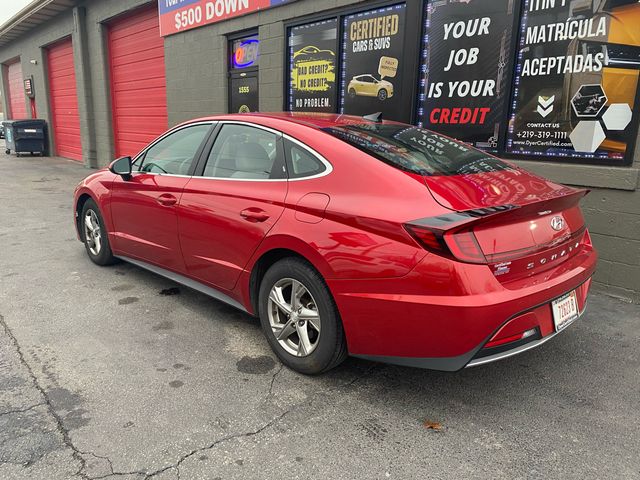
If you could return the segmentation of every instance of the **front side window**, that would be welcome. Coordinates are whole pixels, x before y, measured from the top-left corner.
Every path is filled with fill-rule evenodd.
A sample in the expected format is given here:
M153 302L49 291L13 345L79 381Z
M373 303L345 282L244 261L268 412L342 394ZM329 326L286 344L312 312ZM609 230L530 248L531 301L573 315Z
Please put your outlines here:
M325 128L324 131L378 159L401 170L427 176L444 175L457 175L494 172L514 168L501 160L466 144L428 130L401 124L362 124Z
M224 124L221 129L216 139L204 169L203 176L207 177L241 179L261 179L280 178L277 165L279 156L278 135L258 128L244 125Z
M178 175L188 175L190 167L199 148L211 126L208 124L201 124L183 128L167 136L147 150L142 160L139 171L149 173L169 174Z

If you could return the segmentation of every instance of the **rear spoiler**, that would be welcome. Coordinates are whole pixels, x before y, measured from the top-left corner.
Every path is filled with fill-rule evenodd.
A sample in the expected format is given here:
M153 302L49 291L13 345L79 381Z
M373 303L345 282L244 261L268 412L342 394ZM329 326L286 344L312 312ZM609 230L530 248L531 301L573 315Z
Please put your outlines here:
M538 201L523 205L512 205L510 204L492 207L474 209L443 214L433 217L429 217L411 222L410 224L420 225L442 233L474 224L483 223L486 221L493 220L506 214L513 218L521 218L536 213L540 215L544 215L570 208L578 204L580 200L591 191L587 189L576 189L574 192L547 200Z

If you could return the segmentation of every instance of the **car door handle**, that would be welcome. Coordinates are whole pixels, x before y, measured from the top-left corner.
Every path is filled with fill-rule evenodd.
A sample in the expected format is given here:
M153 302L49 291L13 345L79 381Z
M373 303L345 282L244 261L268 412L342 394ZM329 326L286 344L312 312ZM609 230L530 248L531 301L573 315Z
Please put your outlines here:
M157 202L162 205L165 206L172 206L176 204L178 199L174 196L170 194L163 194L158 197L157 198Z
M254 223L259 222L263 222L267 220L270 216L265 211L258 208L249 208L240 212L240 216L241 216L246 220Z

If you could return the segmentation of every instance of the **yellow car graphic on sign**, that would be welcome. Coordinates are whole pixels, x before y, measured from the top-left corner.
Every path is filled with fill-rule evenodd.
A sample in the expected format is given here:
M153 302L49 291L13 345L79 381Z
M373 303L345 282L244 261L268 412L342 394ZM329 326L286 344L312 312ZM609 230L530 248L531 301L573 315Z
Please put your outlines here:
M369 96L376 97L380 100L383 101L393 96L394 91L393 84L385 80L378 79L372 75L368 74L362 74L364 75L354 76L350 82L349 82L347 90L350 96Z
M330 50L324 50L314 46L306 46L300 50L296 51L293 56L294 59L302 55L310 55L327 54L330 56L335 56L334 52Z

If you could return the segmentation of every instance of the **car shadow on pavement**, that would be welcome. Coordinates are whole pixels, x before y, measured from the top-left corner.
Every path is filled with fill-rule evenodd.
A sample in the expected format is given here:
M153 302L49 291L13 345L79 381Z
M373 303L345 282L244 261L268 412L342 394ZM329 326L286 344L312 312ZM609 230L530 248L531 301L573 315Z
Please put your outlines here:
M591 376L606 378L604 387L615 388L614 383L621 379L608 369L616 350L600 348L608 335L615 335L612 316L603 312L618 311L621 318L631 323L637 314L638 306L625 304L604 295L593 294L587 313L570 328L550 342L537 348L498 362L453 372L442 372L377 363L349 357L340 367L316 377L306 377L289 370L289 375L324 388L366 388L372 394L368 396L370 402L388 402L391 395L395 403L419 410L428 404L437 406L437 410L444 412L461 408L483 411L486 415L497 409L503 414L510 411L516 414L526 405L532 408L536 406L536 396L554 398L557 403L588 404L595 405L597 401L590 399L594 391L586 387L591 384ZM182 294L171 296L171 300L179 302L194 313L211 318L212 328L217 328L221 323L234 329L234 335L241 337L245 335L260 344L263 356L273 356L266 341L263 337L258 319L225 304L183 286L175 286ZM127 270L143 284L155 284L157 290L169 281L131 265L119 264L115 270ZM620 339L626 348L630 346L629 339Z

